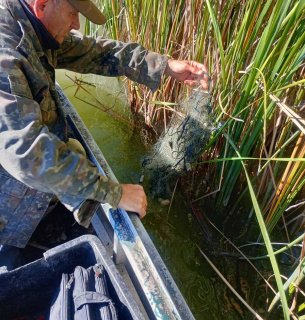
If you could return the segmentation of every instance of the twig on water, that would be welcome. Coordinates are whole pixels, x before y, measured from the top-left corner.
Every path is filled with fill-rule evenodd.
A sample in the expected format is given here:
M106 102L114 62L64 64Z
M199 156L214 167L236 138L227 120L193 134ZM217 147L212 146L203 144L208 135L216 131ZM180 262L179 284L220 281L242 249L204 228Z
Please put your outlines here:
M136 128L141 129L143 129L126 119L109 111L112 107L110 108L105 108L99 100L95 97L87 90L82 86L82 82L80 82L78 78L75 75L75 80L73 80L70 76L66 75L67 77L77 85L77 89L74 95L76 98L83 102L108 114L125 122ZM88 94L96 100L97 102L101 107L97 106L86 101L76 96L76 95L80 88L82 89Z
M206 260L218 275L224 282L235 295L245 306L257 319L262 320L264 319L246 302L231 285L221 273L217 268L209 259L204 253L198 245L196 244L197 247L200 252Z
M266 284L273 292L275 295L276 293L276 292L270 284L265 278L262 274L255 266L245 254L227 237L208 219L208 221L214 228L216 230L234 247L247 261L254 269L263 280Z
M175 193L176 189L179 179L179 178L178 176L176 183L173 193L169 207L167 215L166 222L168 222L169 215L171 207Z

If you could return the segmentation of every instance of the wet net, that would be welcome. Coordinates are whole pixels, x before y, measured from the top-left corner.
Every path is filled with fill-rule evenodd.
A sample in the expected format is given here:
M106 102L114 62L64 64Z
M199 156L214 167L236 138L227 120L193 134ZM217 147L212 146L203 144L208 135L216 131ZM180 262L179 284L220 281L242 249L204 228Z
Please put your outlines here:
M208 92L201 89L193 89L189 98L178 106L178 110L173 117L166 132L162 135L149 154L143 158L142 165L143 166L145 179L149 179L151 189L153 196L170 195L169 185L173 178L180 176L191 170L193 164L197 161L199 156L202 152L212 132L216 130L212 123L211 116L211 96Z

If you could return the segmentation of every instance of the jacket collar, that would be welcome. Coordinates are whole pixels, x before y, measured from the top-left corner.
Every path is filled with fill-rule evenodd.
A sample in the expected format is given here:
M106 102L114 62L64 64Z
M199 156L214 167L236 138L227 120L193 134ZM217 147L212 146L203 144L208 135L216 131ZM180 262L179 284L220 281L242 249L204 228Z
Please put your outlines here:
M35 51L37 52L38 56L42 56L44 53L44 49L36 32L22 5L19 1L20 0L5 0L7 8L8 8L13 17L17 20L20 25L23 32L23 38L20 43L18 47L22 49L28 49L29 41L25 41L28 36L30 38L31 46L33 46ZM44 28L46 32L48 31ZM51 37L50 33L48 35ZM54 38L53 40L57 42ZM47 49L49 48L45 48L45 50ZM25 46L26 48L23 47Z
M47 30L40 20L35 16L27 4L24 0L19 0L22 7L23 8L26 15L30 21L34 30L36 34L39 39L41 45L44 50L49 50L47 49L55 50L59 49L60 44L55 40Z

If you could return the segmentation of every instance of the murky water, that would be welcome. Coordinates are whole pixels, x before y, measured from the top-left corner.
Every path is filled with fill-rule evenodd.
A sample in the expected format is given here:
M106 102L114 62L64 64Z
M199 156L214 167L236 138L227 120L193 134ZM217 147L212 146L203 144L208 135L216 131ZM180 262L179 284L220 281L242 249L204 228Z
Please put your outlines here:
M196 243L203 247L205 239L192 215L190 210L181 193L177 191L167 220L169 206L162 206L157 199L152 199L149 195L148 181L144 185L148 195L148 208L147 215L142 221L159 252L191 309L197 320L226 319L239 319L238 315L225 306L226 302L223 296L223 287L222 283L205 261L197 248ZM141 160L150 149L151 145L141 131L124 122L113 117L108 114L89 105L88 103L99 106L94 97L98 98L101 103L111 109L110 111L123 116L127 119L132 117L120 83L116 79L102 78L98 80L93 76L82 76L82 81L94 84L89 86L82 82L76 95L77 86L65 75L66 71L58 71L57 80L77 110L102 151L118 180L122 183L138 183L141 175ZM97 81L101 84L105 91L94 85ZM71 72L67 72L68 76L75 79L75 75Z

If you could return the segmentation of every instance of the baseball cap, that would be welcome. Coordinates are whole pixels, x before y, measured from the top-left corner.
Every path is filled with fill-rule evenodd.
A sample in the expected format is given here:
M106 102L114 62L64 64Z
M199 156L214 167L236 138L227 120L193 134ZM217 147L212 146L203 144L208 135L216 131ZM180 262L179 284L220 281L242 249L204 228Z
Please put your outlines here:
M89 20L94 23L100 25L106 23L107 19L106 18L102 13L95 5L92 1L88 0L68 0L68 2L84 16Z

